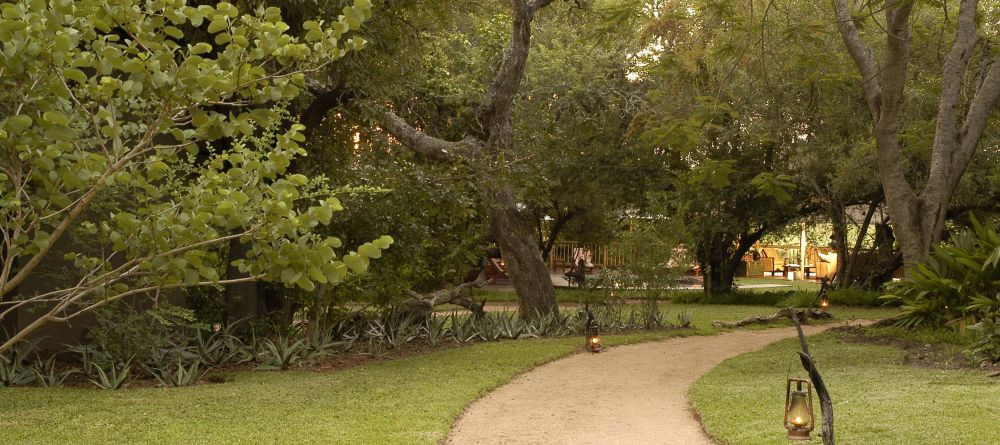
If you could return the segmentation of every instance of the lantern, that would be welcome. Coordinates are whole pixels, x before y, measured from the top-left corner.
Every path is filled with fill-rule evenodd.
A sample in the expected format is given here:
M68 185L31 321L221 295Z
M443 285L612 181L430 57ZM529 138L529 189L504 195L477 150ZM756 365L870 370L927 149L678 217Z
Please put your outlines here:
M824 310L828 309L829 307L829 299L826 293L823 293L820 300L820 307Z
M586 350L593 353L601 352L602 348L601 344L596 320L590 319L588 323L586 334Z
M788 378L786 386L786 395L784 419L784 424L788 432L788 438L795 440L810 440L810 433L814 428L814 422L812 402L812 387L810 382L804 379L792 378Z

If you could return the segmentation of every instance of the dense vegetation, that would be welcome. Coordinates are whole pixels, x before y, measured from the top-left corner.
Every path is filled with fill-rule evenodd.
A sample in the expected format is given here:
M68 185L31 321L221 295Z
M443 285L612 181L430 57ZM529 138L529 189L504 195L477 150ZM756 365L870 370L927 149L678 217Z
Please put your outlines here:
M830 224L820 242L840 257L830 298L834 306L870 305L901 265L908 274L885 301L902 306L901 326L978 332L973 349L988 361L1000 361L1000 247L995 227L1000 211L1000 154L993 110L1000 94L1000 66L996 55L1000 9L991 3L887 0L882 8L839 0L819 11L814 1L625 0L395 1L390 0L242 1L127 0L17 1L0 5L0 386L84 384L115 390L135 381L169 387L196 384L229 367L284 370L323 362L347 352L380 356L389 351L531 337L580 335L589 315L608 332L677 330L693 318L684 310L665 311L660 302L786 306L814 305L813 283L785 293L737 290L737 273L757 242L797 232L803 223ZM556 292L546 264L560 239L607 247L625 263L591 278L589 290ZM466 400L528 365L566 353L569 340L541 340L492 379L449 401L446 419ZM485 262L502 257L515 293L470 292L485 281ZM482 313L483 300L515 301L517 312ZM692 272L703 291L674 290ZM46 340L44 334L69 332L70 344ZM505 353L513 342L473 349ZM457 312L446 316L427 309L442 304ZM265 378L240 374L250 389Z

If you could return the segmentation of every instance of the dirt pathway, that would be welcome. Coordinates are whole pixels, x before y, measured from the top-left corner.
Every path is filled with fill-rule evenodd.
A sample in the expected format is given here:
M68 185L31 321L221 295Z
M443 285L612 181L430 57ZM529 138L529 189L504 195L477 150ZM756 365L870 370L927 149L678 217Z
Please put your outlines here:
M523 375L473 403L455 424L446 443L452 445L493 444L574 444L626 444L633 445L648 444L707 445L712 444L689 408L688 390L696 380L726 358L759 349L778 340L797 335L793 327L754 331L739 331L713 336L698 336L611 348L599 354L578 354L543 365ZM807 334L817 333L833 325L804 327Z

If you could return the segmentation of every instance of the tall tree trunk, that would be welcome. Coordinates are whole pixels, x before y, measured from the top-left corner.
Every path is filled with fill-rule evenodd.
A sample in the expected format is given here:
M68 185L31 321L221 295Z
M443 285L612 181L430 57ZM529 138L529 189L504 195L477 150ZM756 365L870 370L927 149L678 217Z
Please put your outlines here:
M492 196L493 200L489 208L490 227L493 236L500 246L511 281L519 297L519 310L523 318L531 318L540 313L558 312L555 295L548 268L540 252L532 234L530 219L518 210L516 201L509 185L504 185Z
M732 262L727 258L711 258L702 264L703 290L710 298L717 295L731 292L735 286L735 276L736 268L732 266Z
M976 150L992 111L1000 97L1000 64L991 53L988 43L982 45L982 60L978 76L969 75L969 64L981 39L977 29L978 0L962 0L959 6L954 41L943 63L934 141L932 145L930 166L923 188L918 190L910 184L905 171L899 133L910 47L910 18L915 2L908 0L886 0L884 5L886 45L885 60L877 64L872 49L863 41L857 29L848 0L833 0L840 34L862 77L865 98L873 121L876 146L876 160L889 214L900 245L903 261L907 270L926 259L932 245L939 241L952 195ZM974 83L973 94L967 94L966 82Z

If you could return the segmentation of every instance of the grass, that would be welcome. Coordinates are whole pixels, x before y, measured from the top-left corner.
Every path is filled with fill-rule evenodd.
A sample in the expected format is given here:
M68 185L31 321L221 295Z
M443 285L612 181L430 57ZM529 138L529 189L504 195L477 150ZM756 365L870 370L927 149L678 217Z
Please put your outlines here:
M453 421L469 403L529 368L581 350L580 337L480 343L333 372L239 372L228 374L226 383L180 388L153 388L116 391L81 389L0 388L0 436L5 444L63 443L86 444L114 444L137 443L166 444L208 443L219 444L265 443L332 444L437 444L447 433ZM707 335L720 331L709 326L712 319L733 320L763 311L760 306L673 305L673 310L692 309L696 329L634 333L602 336L603 344L610 346L663 339L676 336ZM888 311L863 309L843 313L867 318L886 315Z
M833 398L837 439L840 444L975 444L1000 443L1000 431L996 427L996 419L1000 418L1000 385L976 371L917 368L903 364L904 352L894 347L842 342L831 333L809 337L810 347ZM760 445L771 444L788 444L781 420L785 377L804 375L796 355L798 348L797 339L787 339L761 350L727 360L697 382L691 391L692 403L701 416L707 430L722 444ZM817 399L816 416L820 412Z
M764 277L753 278L743 277L736 279L737 289L741 286L767 284L788 286L777 288L766 288L746 289L750 291L763 292L778 290L788 290L818 292L820 288L819 282L799 280L791 281L784 278Z
M580 350L582 339L569 338L483 343L334 372L243 372L230 375L232 382L183 388L106 391L78 389L0 388L0 430L5 444L64 443L84 444L131 443L183 444L192 443L234 444L253 443L341 444L436 444L446 435L451 424L467 404L529 368ZM609 346L681 336L703 334L707 331L683 330L607 336L602 339Z
M588 302L607 301L607 290L603 289L598 289L594 290L575 288L557 288L555 292L557 303L575 303ZM505 290L483 289L473 289L471 298L476 301L499 302L517 302L517 294L513 291Z
M819 283L799 280L795 281L790 281L780 278L744 278L736 278L737 287L744 285L775 284L785 287L760 288L746 289L746 291L759 293L797 291L817 292L820 288ZM556 300L560 303L574 303L590 301L607 301L608 289L597 289L593 290L576 288L556 288ZM507 290L483 289L473 289L472 298L477 301L498 302L517 302L517 297L515 292ZM701 289L672 289L660 293L667 295L674 293L701 293ZM630 291L627 298L646 298L643 291Z

